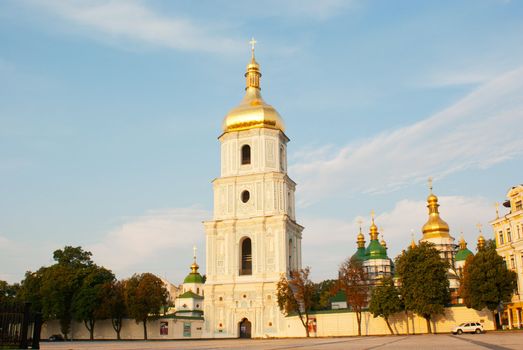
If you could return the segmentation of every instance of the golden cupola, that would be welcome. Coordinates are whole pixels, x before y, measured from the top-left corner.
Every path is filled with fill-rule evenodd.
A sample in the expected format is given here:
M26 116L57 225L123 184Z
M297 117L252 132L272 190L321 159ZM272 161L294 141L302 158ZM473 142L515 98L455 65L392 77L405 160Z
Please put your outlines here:
M432 193L432 186L430 183L430 193L427 199L427 207L429 210L429 219L424 225L422 229L424 239L431 238L446 238L450 237L449 230L449 225L440 217L438 207L439 207L438 200L437 196Z
M229 111L223 120L222 129L224 133L234 131L238 131L256 128L267 128L276 129L285 132L285 126L283 120L277 111L270 105L265 102L261 95L260 80L261 76L260 65L256 62L254 52L254 46L256 42L253 38L250 42L252 46L251 60L247 66L245 75L246 81L245 96L238 106Z

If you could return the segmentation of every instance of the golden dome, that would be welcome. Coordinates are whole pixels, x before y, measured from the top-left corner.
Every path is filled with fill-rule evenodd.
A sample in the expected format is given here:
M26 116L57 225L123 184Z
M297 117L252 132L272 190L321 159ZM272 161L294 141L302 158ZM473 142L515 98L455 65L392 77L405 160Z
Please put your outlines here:
M484 235L480 235L478 238L477 246L478 250L480 250L484 248L485 244L485 240L483 236Z
M410 246L412 249L416 247L416 244L414 238L412 238Z
M357 242L358 248L362 248L365 247L365 240L364 236L361 231L361 228L360 231L357 237Z
M370 236L371 240L377 240L379 235L378 228L375 223L374 220L374 211L372 211L371 215L372 219L372 223L370 227Z
M459 243L459 249L462 249L463 250L467 248L467 244L466 241L465 241L463 236L462 235Z
M387 248L386 242L385 241L382 235L382 238L380 242L381 245L385 248Z
M227 132L245 130L253 128L269 128L285 131L285 126L283 120L277 111L270 105L265 102L262 97L260 91L260 83L261 73L259 64L256 61L254 55L254 47L253 45L251 61L247 66L247 70L245 74L246 80L245 96L239 105L231 110L229 112L224 119L222 125L223 132ZM255 43L254 39L251 43Z
M427 199L427 207L429 210L429 219L424 225L422 229L423 234L425 239L430 238L437 238L450 237L449 232L449 225L440 217L438 209L439 205L437 196L431 192Z

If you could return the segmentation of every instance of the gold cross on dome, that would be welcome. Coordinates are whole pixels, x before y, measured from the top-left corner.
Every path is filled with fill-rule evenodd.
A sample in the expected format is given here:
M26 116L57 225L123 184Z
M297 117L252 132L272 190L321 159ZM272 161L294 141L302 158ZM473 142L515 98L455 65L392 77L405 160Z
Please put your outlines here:
M428 179L428 184L430 192L432 193L433 187L433 179L434 178L430 177Z
M500 204L499 202L495 202L494 204L496 209L496 218L499 218L499 208Z
M375 217L375 211L373 210L371 210L371 217L373 221Z
M197 251L196 245L193 245L193 258L196 259L196 249Z
M251 45L251 49L254 54L255 46L257 42L254 38L253 36L249 42Z

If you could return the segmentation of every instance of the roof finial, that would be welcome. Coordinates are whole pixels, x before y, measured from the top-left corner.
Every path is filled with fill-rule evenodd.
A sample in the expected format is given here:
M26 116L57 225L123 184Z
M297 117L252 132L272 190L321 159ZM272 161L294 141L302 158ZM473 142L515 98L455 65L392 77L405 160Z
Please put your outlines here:
M251 45L252 60L253 58L254 60L255 55L254 57L255 46L257 42L254 38L253 36L249 42Z
M411 240L411 244L410 246L412 249L416 247L416 245L414 237L414 229L411 229L411 235L412 239Z
M433 179L434 178L430 177L428 179L428 185L430 192L431 194L433 190Z
M362 228L363 220L362 221L361 216L357 221L359 225L359 230L360 234L362 232Z
M371 219L373 224L374 224L375 212L374 210L371 210Z
M482 235L482 225L481 223L477 223L476 226L478 229L480 235Z
M193 245L193 260L195 264L196 262L196 253L197 249L196 245Z

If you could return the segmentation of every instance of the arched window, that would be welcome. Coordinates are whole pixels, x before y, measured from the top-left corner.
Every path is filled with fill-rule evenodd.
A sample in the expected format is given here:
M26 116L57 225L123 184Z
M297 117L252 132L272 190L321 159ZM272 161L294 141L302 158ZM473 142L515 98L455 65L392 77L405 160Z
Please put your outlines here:
M250 164L251 162L251 149L249 145L243 145L241 149L241 164L243 165Z
M252 252L251 239L249 238L244 238L242 242L241 243L241 262L240 275L252 275Z

